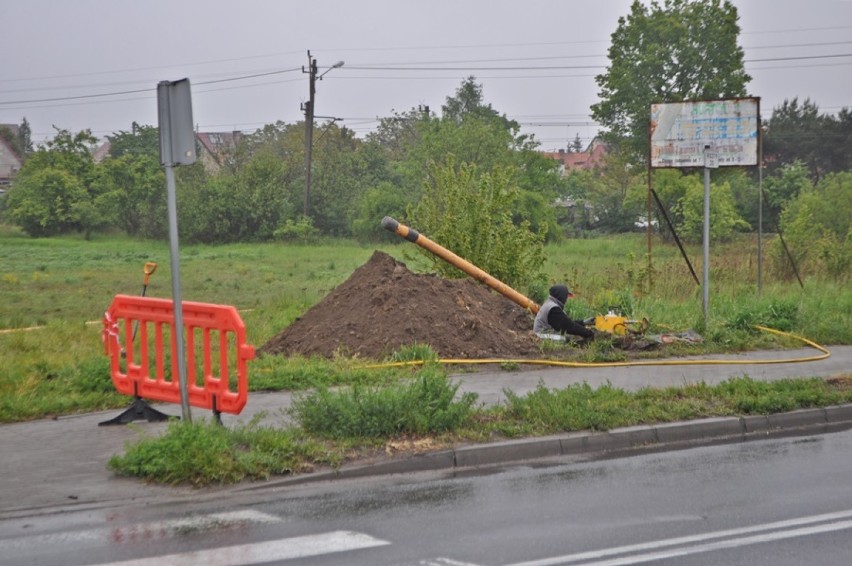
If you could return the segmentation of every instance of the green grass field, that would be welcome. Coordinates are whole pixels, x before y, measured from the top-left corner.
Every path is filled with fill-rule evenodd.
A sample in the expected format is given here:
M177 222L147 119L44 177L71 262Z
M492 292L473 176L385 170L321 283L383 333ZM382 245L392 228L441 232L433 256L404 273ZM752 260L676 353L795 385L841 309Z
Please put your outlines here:
M171 298L170 256L167 243L98 235L90 241L74 237L31 239L10 228L0 227L0 354L0 423L125 405L127 398L114 394L100 338L100 319L115 294L141 294L145 262L159 264L147 287L147 296ZM614 305L634 318L648 317L655 331L696 329L706 337L704 352L793 345L790 341L753 332L754 323L794 332L825 344L852 344L852 295L841 281L807 279L804 291L795 282L777 281L765 272L763 295L758 299L756 285L756 250L750 238L713 249L711 258L711 315L706 325L702 315L700 288L696 286L676 247L654 243L652 285L648 285L647 243L643 234L570 241L547 247L548 263L545 268L549 281L566 281L579 296L570 303L570 313L577 318L595 315ZM299 246L270 243L182 247L180 265L183 300L233 305L241 310L251 345L260 346L331 291L369 258L376 247L335 240L321 245ZM341 362L278 359L253 362L252 389L301 388L313 383L381 382L393 378L393 372L356 372ZM416 271L424 265L423 260L410 260L417 248L404 242L380 247ZM688 250L700 277L700 248Z

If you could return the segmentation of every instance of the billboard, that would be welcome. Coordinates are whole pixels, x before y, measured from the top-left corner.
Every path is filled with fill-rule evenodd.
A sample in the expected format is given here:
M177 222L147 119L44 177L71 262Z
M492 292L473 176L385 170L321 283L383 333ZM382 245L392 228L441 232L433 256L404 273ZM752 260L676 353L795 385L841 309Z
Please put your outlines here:
M652 168L687 167L749 166L758 164L759 118L759 97L652 104L650 127L650 160Z

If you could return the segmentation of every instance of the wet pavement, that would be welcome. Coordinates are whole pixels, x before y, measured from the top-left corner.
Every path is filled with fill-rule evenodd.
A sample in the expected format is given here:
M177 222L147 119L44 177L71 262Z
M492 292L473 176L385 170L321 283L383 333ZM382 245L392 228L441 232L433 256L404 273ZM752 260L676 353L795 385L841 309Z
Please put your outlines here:
M117 477L105 467L111 455L122 453L125 444L141 437L159 434L167 428L165 423L136 422L130 425L97 426L101 422L117 416L118 410L28 422L0 425L0 478L0 519L36 514L68 506L79 508L106 506L130 500L141 501L196 497L198 489L148 485L135 479ZM626 390L654 387L679 386L703 381L710 384L743 375L762 380L812 376L824 378L852 371L852 346L833 346L829 358L815 362L717 365L666 365L588 368L524 366L517 371L504 371L495 366L482 366L470 372L454 369L452 378L461 382L460 391L476 392L481 403L492 404L503 401L507 389L521 396L542 384L552 389L585 382L594 387L607 383ZM591 435L579 434L465 447L439 454L376 465L352 465L342 471L355 475L402 472L450 466L496 464L502 459L512 460L620 447L646 437L653 442L683 441L715 434L748 434L757 430L814 425L825 428L852 419L852 407L800 412L787 417L742 419L707 419L698 423L676 423L655 427L640 427ZM251 393L241 416L221 415L225 426L259 417L264 424L284 426L292 397L288 392ZM733 362L756 360L780 361L815 355L814 349L754 352L708 358ZM175 417L181 414L179 405L157 404L158 409ZM210 412L192 408L193 419L210 418ZM310 475L299 477L298 481L310 480Z

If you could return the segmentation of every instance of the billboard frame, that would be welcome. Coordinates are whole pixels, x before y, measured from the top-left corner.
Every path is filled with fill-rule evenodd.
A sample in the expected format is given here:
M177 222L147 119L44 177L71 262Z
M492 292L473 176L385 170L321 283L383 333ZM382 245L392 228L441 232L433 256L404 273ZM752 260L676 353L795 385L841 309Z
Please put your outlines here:
M759 162L760 124L760 97L738 97L730 98L652 103L650 107L649 132L649 163L651 168L674 168L707 167L707 159L712 159L718 167L739 166L756 166Z

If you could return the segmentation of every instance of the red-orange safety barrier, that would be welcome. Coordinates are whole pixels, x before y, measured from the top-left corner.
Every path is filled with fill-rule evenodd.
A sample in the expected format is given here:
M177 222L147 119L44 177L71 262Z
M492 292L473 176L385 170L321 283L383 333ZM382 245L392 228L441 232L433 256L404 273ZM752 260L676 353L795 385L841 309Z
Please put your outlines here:
M177 356L173 301L168 299L122 295L117 295L104 315L102 336L106 353L110 359L112 381L119 393L160 401L181 403ZM245 327L236 309L229 306L182 301L182 313L185 341L188 403L193 406L210 409L215 413L223 412L239 414L247 402L248 388L247 362L255 357L255 348L247 344ZM139 332L134 338L134 325ZM236 390L231 389L235 379Z

